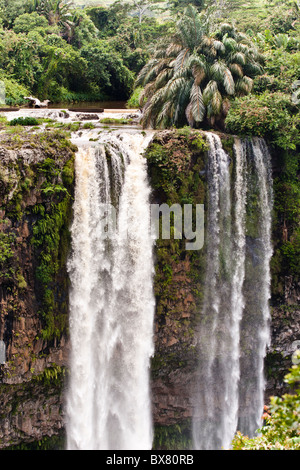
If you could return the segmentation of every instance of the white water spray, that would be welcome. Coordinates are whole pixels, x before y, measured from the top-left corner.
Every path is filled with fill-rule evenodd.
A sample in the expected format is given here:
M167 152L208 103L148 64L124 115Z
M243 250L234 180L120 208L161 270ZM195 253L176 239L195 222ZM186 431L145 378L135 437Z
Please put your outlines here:
M147 146L151 137L143 137L141 133L121 134L117 137L106 133L96 147L89 146L80 149L76 157L76 187L72 233L73 248L68 267L71 281L70 304L70 332L71 340L70 381L67 396L67 448L82 450L127 450L152 449L152 427L149 376L150 357L153 353L153 323L155 303L152 287L153 275L153 241L150 228L150 190L147 179L146 162L141 153ZM101 209L108 203L117 207L117 229L114 237L105 239L103 235L104 215Z

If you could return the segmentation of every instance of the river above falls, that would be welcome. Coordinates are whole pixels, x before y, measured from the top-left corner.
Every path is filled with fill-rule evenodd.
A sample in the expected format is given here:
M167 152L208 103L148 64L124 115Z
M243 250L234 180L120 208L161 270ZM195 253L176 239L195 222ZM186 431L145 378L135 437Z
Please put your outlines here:
M76 109L89 109L91 110L100 108L113 110L120 109L126 111L127 111L126 106L126 102L124 101L87 101L89 102L67 103L50 103L49 105L49 109L67 109L71 110L75 108Z

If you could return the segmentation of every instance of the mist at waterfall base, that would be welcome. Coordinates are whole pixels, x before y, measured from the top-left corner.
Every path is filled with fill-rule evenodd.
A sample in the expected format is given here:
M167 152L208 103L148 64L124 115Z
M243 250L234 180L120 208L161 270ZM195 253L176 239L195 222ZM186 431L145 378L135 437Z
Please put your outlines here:
M124 131L114 134L103 131L97 143L80 145L76 157L76 181L72 235L72 251L68 265L71 284L70 295L70 330L71 344L70 375L66 399L67 431L67 448L71 450L152 450L154 427L152 419L150 381L150 360L154 352L153 331L155 304L153 289L154 267L154 242L149 225L150 198L151 192L147 174L147 162L143 155L152 137ZM191 398L194 414L192 421L193 449L228 449L237 429L252 437L260 426L264 396L264 382L263 363L269 336L269 295L270 281L269 264L272 253L271 238L272 183L269 151L262 139L235 140L233 163L223 148L220 139L216 134L206 133L209 149L207 163L207 192L205 252L207 261L204 301L200 324L196 328L198 364L196 393ZM111 204L117 208L117 230L113 239L102 237L103 215L100 209L104 204Z

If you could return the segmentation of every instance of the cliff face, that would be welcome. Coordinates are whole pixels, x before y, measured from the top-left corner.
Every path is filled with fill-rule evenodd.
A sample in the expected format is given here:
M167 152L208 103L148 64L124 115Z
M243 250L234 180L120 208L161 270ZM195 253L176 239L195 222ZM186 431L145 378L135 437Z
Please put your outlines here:
M64 135L56 132L40 135L24 132L18 138L2 134L0 145L0 338L6 346L6 363L0 366L0 448L27 443L58 435L64 429L64 390L67 383L66 368L68 364L68 279L66 269L66 261L70 243L69 231L74 181L74 148ZM157 301L155 323L155 355L152 361L151 383L153 396L153 416L156 427L155 446L159 448L188 448L190 437L190 424L193 408L192 398L197 361L194 339L201 309L205 261L205 250L186 252L184 240L158 240L156 248L156 271L154 288ZM206 204L205 162L207 146L201 132L184 130L158 132L147 152L149 175L153 189L152 203ZM283 378L289 366L294 341L298 340L297 326L300 315L299 302L300 292L299 285L293 277L282 276L281 283L284 287L280 296L275 288L272 303L272 342L266 359L267 385L267 396L284 392ZM232 153L233 137L222 135L223 146Z
M0 441L2 447L24 441L39 439L45 435L52 435L60 426L61 398L55 387L50 394L49 389L42 391L44 379L51 376L53 380L61 371L60 367L66 364L68 347L67 336L68 302L68 286L66 270L66 257L69 246L68 226L71 214L73 179L74 147L66 140L65 136L56 132L40 135L22 132L17 138L8 134L2 136L0 143L0 228L0 339L6 346L6 362L0 366L0 394L1 400Z

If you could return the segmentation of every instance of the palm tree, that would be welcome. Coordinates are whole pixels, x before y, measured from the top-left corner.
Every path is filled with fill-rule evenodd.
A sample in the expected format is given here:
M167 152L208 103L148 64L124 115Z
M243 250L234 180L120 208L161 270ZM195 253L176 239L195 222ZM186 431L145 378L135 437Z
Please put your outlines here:
M246 35L237 32L233 26L225 24L221 26L220 30L211 36L208 31L208 25L203 16L199 14L195 8L190 4L176 26L176 33L167 44L160 44L156 49L152 58L141 71L136 81L136 86L143 86L144 90L141 97L141 103L146 102L143 111L143 126L148 127L161 128L188 123L192 127L198 127L206 118L212 126L217 119L224 118L229 106L229 98L235 95L245 95L251 91L253 84L252 77L262 72L262 57Z
M47 18L50 25L58 25L64 27L68 27L71 23L73 6L73 2L70 0L28 0L27 7L29 12L37 11L43 15Z
M50 25L57 25L64 26L70 22L72 17L72 13L71 12L73 5L72 1L62 0L43 0L43 12L48 20Z
M39 11L41 6L42 0L27 0L27 3L25 7L27 11L27 12L31 13L37 11L37 12Z

